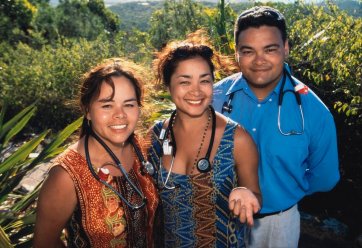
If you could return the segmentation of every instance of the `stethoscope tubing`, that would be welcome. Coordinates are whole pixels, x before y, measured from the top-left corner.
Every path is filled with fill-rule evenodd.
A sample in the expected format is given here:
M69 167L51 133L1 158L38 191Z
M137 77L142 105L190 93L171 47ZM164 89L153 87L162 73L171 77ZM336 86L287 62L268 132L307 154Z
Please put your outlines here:
M169 122L164 135L163 139L161 139L161 145L167 139L168 133L169 131L171 136L172 142L172 156L171 161L170 168L167 173L166 179L164 182L163 173L162 175L163 160L162 158L164 154L162 153L160 157L160 176L162 185L161 189L165 188L169 190L172 190L176 188L176 186L168 186L167 184L169 180L172 170L173 167L177 149L175 137L172 126L172 123L174 119L176 114L176 110L175 109L171 115ZM206 154L204 158L201 159L205 159L210 163L209 159L210 157L213 146L215 136L216 124L216 114L214 109L210 104L210 110L212 113L212 131L211 135L208 149Z
M283 77L281 85L279 90L278 103L278 121L277 119L278 128L281 134L285 136L295 135L299 135L303 133L305 127L303 110L302 106L301 97L299 93L295 92L295 90L284 90L287 76L288 77L293 87L296 87L296 84L291 75L287 69L283 69ZM293 93L296 99L297 104L298 104L302 122L302 127L301 131L297 131L293 130L289 132L283 132L281 125L280 116L281 118L281 111L284 94L286 93L289 92ZM229 115L232 111L232 102L235 92L232 92L229 96L227 101L224 102L221 111L223 115L226 111Z
M85 152L87 164L94 178L96 179L114 192L131 210L137 210L145 206L147 200L144 195L130 179L128 176L128 174L123 167L120 161L113 152L104 142L99 136L95 134L91 127L89 127L89 132L85 136L85 140L84 144L85 148ZM111 157L115 163L117 167L122 173L129 184L141 198L143 202L140 204L132 204L124 197L112 186L104 180L99 177L96 173L91 163L88 144L90 135L92 135L103 147ZM136 150L139 149L133 140L133 137L131 137L130 141L133 146L140 161L143 161L144 159L143 155L139 156L141 152Z

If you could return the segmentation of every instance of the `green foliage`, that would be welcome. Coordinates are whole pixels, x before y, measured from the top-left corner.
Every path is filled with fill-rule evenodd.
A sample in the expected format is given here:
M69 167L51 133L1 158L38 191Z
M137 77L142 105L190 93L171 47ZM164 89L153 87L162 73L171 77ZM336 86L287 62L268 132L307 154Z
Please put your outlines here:
M293 46L290 58L290 62L296 70L293 71L307 82L312 82L315 86L317 93L330 105L334 106L338 112L344 112L349 120L359 122L362 114L361 110L362 58L362 18L355 18L340 10L334 5L330 4L327 9L322 7L310 6L304 6L310 14L294 22L290 32L290 39Z
M59 39L66 37L71 38L85 38L90 40L94 40L101 34L113 34L119 32L119 18L105 6L103 0L62 0L59 5L55 7L50 6L48 1L44 0L35 0L30 2L27 0L11 0L0 3L0 36L14 46L20 42L28 44L35 48L38 48L47 43L53 43Z
M209 19L209 32L214 44L215 48L225 54L233 54L234 50L233 33L233 28L236 17L236 15L232 8L230 4L225 4L225 1L222 0L218 3L217 8L207 8L205 11Z
M79 115L74 103L69 100L75 100L78 90L78 84L80 76L90 68L105 58L116 57L120 56L129 58L135 61L145 63L150 61L151 55L151 51L148 47L149 42L147 36L143 33L136 31L132 35L121 32L111 39L106 35L100 36L94 41L88 41L84 39L76 40L63 39L62 43L58 43L54 45L45 45L39 50L35 50L26 44L20 43L15 49L4 43L0 45L0 86L2 90L0 92L0 98L9 103L10 113L14 113L27 106L35 101L39 101L36 121L31 124L41 129L51 127L58 130L62 127L69 123Z
M150 33L152 45L156 48L159 49L170 40L179 39L183 39L187 34L203 27L207 27L208 21L205 15L204 7L200 4L191 0L165 0L163 9L155 11L152 15L150 20L151 26L149 33Z
M104 26L108 32L113 33L118 32L120 22L117 16L111 11L107 8L106 8L103 0L91 0L87 1L87 6L91 12L95 14L100 17Z
M5 115L5 107L2 108L0 114L1 118L0 127L0 200L1 207L0 210L0 241L1 247L12 247L12 245L25 247L30 246L31 240L29 235L33 234L33 229L35 221L35 213L34 206L39 190L39 184L32 192L26 193L18 189L19 184L29 170L40 164L48 162L52 158L60 153L66 148L62 145L74 131L78 129L82 122L82 117L71 124L62 131L53 137L45 144L44 139L49 136L50 129L45 131L16 148L14 144L9 143L25 126L33 115L36 109L36 105L31 105L20 112L5 123L2 122ZM34 152L41 144L45 145L36 158L29 157L30 153Z
M31 4L28 0L11 0L7 1L1 1L0 6L0 36L2 39L5 38L12 44L20 40L25 41L27 40L28 33L28 29L30 28L33 17L37 10L35 6Z
M80 37L92 40L96 39L100 33L103 33L105 28L109 32L117 32L119 22L116 15L115 15L105 8L103 1L97 0L84 1L78 0L63 0L56 8L57 15L56 16L56 23L59 35L72 38Z
M158 1L151 1L149 2L128 2L122 3L115 5L110 6L109 9L113 12L118 15L121 20L120 29L126 31L131 31L135 29L145 32L149 30L150 26L150 18L153 12L158 9L162 9L163 3Z

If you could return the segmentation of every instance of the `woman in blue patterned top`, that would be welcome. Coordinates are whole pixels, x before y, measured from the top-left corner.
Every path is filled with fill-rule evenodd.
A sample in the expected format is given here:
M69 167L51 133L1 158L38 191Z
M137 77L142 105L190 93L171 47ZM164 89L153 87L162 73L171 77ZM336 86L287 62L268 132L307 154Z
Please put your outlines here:
M261 196L258 181L258 155L256 147L247 131L231 120L214 111L211 106L213 95L214 69L214 62L220 58L209 46L205 45L193 35L184 41L170 43L159 52L154 62L154 66L157 73L157 79L165 85L169 91L176 108L169 119L157 122L150 130L149 137L150 146L148 150L149 158L155 169L154 178L159 189L162 202L161 218L163 227L158 229L158 235L162 242L159 246L172 247L244 247L245 223L253 226L253 214L259 211L261 204Z

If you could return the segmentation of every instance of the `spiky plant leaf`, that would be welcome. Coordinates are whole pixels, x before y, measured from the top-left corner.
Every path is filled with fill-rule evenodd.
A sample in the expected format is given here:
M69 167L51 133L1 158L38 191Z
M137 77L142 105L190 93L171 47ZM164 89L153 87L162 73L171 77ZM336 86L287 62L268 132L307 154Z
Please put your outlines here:
M4 227L4 231L12 230L21 228L22 227L35 223L36 215L35 213L31 213L33 214L28 214L20 218L19 218L15 221L11 222L6 226Z
M38 196L39 190L40 192L40 187L41 183L39 183L34 190L27 194L20 200L14 204L11 208L12 211L15 212L24 211L32 204L33 204Z
M9 238L1 226L0 227L0 247L5 248L13 248L12 243L11 245L10 240Z
M3 124L1 129L0 132L0 140L6 135L5 140L4 138L3 147L5 144L7 140L7 143L10 139L20 131L21 131L35 112L36 110L35 103L25 108L20 112L4 124Z
M17 151L8 157L5 161L0 164L0 175L6 171L14 167L19 166L18 163L25 160L28 156L40 143L46 136L49 132L49 130L46 130L38 136L39 137L34 138L21 146Z
M5 137L2 145L3 147L7 145L10 140L24 128L34 114L36 110L36 108L33 108L18 122L12 127L6 135Z
M0 118L0 134L2 133L3 125L2 126L4 118L7 107L6 105L3 105L2 109L1 107ZM1 139L1 135L0 137Z
M32 168L41 161L43 161L46 159L53 157L66 149L63 147L59 147L63 142L81 126L83 120L83 116L77 119L77 120L70 124L53 138L51 142L46 146L44 148L40 154L34 160L29 166L30 170Z

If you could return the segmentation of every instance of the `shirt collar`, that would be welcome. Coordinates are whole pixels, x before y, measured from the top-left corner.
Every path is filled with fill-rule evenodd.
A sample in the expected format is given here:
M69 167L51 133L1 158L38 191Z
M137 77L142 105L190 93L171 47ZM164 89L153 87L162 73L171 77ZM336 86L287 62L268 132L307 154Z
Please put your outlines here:
M235 92L240 90L244 90L244 91L248 88L249 88L248 84L244 77L243 77L241 72L240 72L233 77L233 81L229 89L226 93L226 95L229 95ZM279 93L282 82L284 75L283 75L276 86L273 91L276 95L279 95ZM285 74L286 80L284 88L286 89L291 87L286 85L290 85L289 81L290 81L288 77ZM284 70L288 70L290 74L291 70L289 66L287 63L284 63ZM270 96L272 94L271 92Z
M244 77L243 79L242 73L239 73L233 77L233 81L230 86L228 92L227 90L226 95L229 95L237 91L242 90L248 87L248 85L245 79Z
M237 91L243 90L246 91L249 87L249 86L246 80L242 75L242 73L239 73L237 76L232 79L233 81L229 89L226 93L226 95L229 95ZM274 89L273 92L277 94L277 95L279 94L279 90L281 86L281 83L283 79L283 76L279 81L277 85ZM288 81L288 77L286 80ZM287 82L286 83L287 85Z

